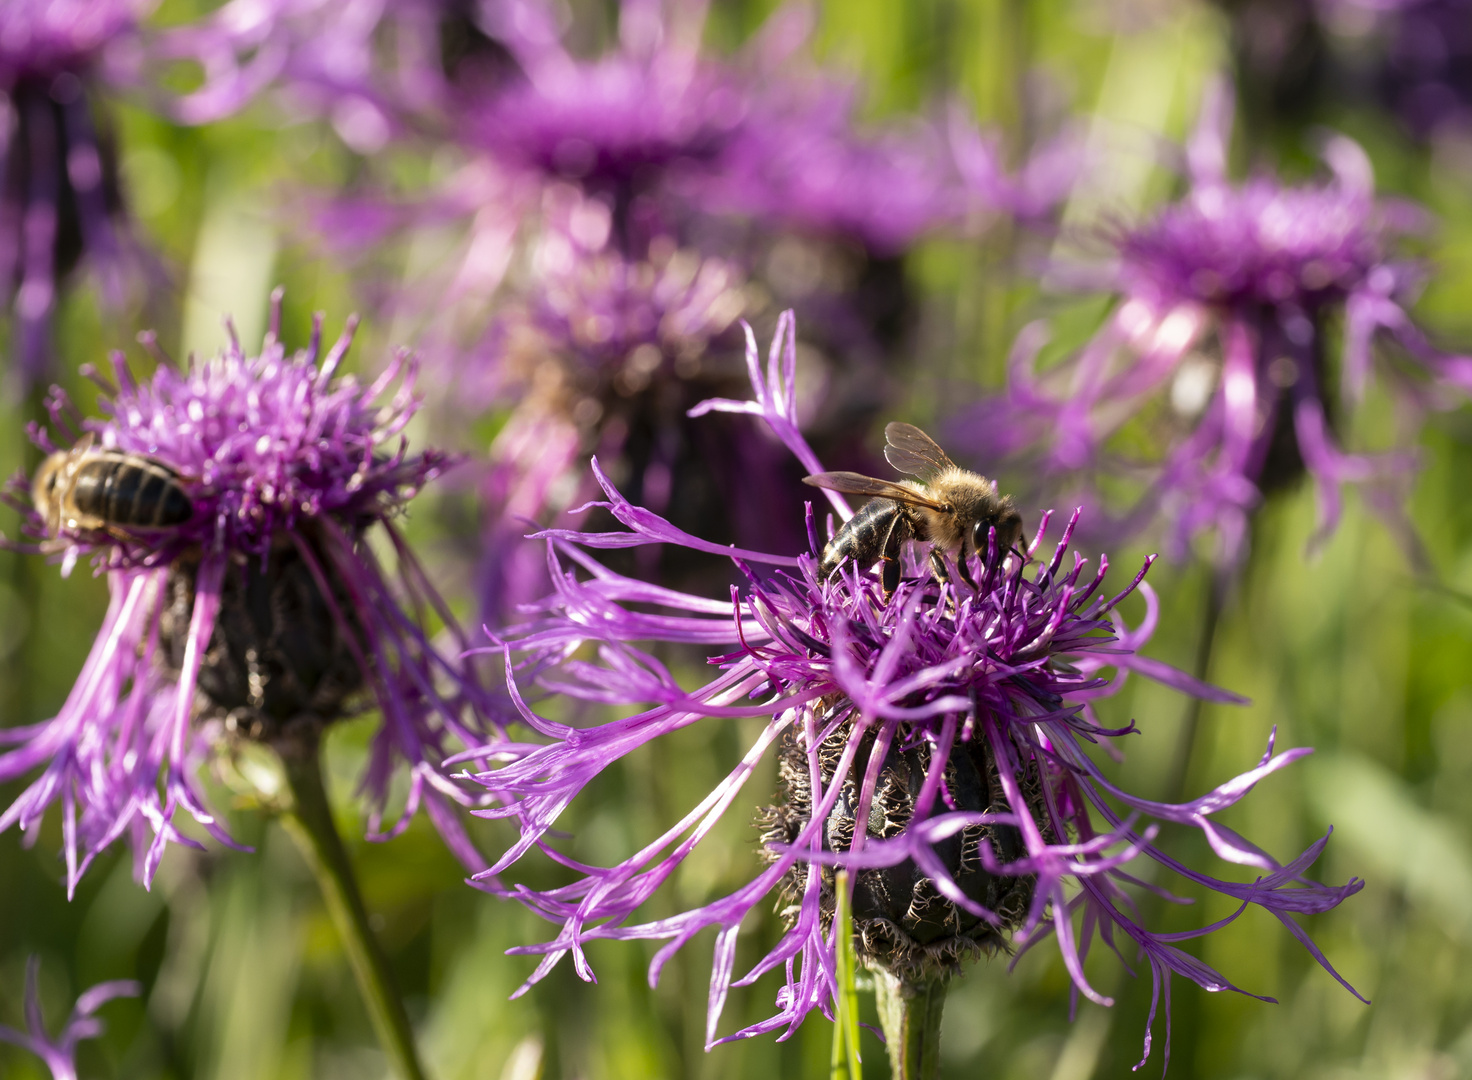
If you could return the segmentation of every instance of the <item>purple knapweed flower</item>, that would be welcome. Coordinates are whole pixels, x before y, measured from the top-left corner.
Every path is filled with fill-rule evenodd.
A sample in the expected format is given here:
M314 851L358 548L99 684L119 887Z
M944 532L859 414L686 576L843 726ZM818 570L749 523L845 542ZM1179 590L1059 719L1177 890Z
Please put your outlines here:
M309 347L290 355L279 340L280 292L260 355L247 356L236 340L214 358L178 369L163 361L149 380L137 382L120 352L112 356L113 383L94 370L108 419L86 421L76 448L56 452L45 434L37 438L53 456L38 476L33 530L47 530L46 550L64 549L67 568L83 554L108 578L112 602L78 682L55 718L0 732L0 781L43 771L0 817L0 827L35 828L49 805L60 801L69 890L96 855L125 833L132 839L140 879L150 883L168 840L193 845L173 821L181 808L222 843L233 843L207 807L195 769L228 735L272 741L315 737L324 725L369 705L383 713L360 787L370 807L369 835L378 840L393 773L403 763L410 773L407 803L388 835L398 834L422 805L454 853L472 868L483 866L452 808L470 800L437 769L452 740L473 746L496 738L495 703L466 663L453 658L466 642L393 522L422 484L440 474L448 459L434 450L410 455L402 433L416 409L414 360L402 351L371 386L338 374L357 320L323 353L319 315ZM440 619L452 639L448 656L429 639L425 619ZM83 498L84 487L105 478L109 494ZM130 528L128 521L174 521L166 528ZM64 428L65 402L53 402L53 419ZM376 534L393 566L369 542Z
M1329 8L1343 17L1368 16L1381 43L1373 75L1377 93L1413 135L1425 140L1443 136L1464 137L1472 128L1472 4L1466 0L1331 0Z
M1291 187L1264 176L1233 185L1224 174L1231 105L1220 89L1210 96L1188 151L1191 187L1187 195L1134 228L1119 228L1111 238L1116 258L1111 274L1118 303L1097 335L1076 353L1041 371L1034 365L1047 334L1039 324L1028 328L1017 342L1005 394L955 427L984 457L1039 452L1044 471L1071 475L1115 469L1148 473L1148 489L1129 517L1132 528L1160 515L1168 522L1173 550L1183 552L1198 533L1216 530L1221 563L1232 566L1245 551L1248 516L1264 494L1309 474L1319 490L1319 539L1331 532L1339 520L1343 484L1393 480L1414 466L1410 452L1349 453L1334 432L1342 410L1360 399L1370 378L1377 341L1393 347L1379 369L1413 411L1472 389L1472 362L1435 350L1406 310L1422 277L1416 264L1395 255L1394 240L1419 220L1409 207L1375 198L1369 162L1356 143L1333 137L1324 148L1332 178ZM1125 462L1109 440L1142 414L1161 421L1145 442L1164 440L1163 462ZM1339 388L1332 386L1329 340L1342 325ZM1386 516L1398 517L1398 504L1386 490L1375 490L1370 499Z
M522 542L529 521L550 524L568 507L591 499L583 465L590 453L615 464L625 482L658 509L677 505L680 520L710 520L719 533L728 522L739 536L761 528L770 520L757 506L741 504L750 486L740 482L749 470L772 483L784 483L781 455L758 444L718 448L704 445L685 413L711 394L735 390L731 371L710 350L712 343L734 344L730 332L745 306L745 276L738 265L659 239L638 259L626 258L611 240L612 216L606 204L565 186L549 189L544 204L545 225L530 253L535 284L525 295L509 299L484 346L496 355L490 364L468 357L462 392L473 393L478 373L487 403L517 402L491 449L492 464L483 484L487 529L481 568L485 610L500 619L546 591L545 563L537 546ZM691 489L691 462L700 462L723 480L720 491Z
M796 57L811 28L801 9L783 8L734 56L718 58L700 47L706 5L686 0L621 3L615 44L588 58L571 52L550 6L539 0L481 8L478 23L516 63L502 78L458 85L437 132L465 160L441 185L404 201L338 200L327 210L322 232L332 241L365 248L389 232L419 229L443 237L456 222L455 247L420 279L389 287L395 311L426 321L421 344L458 415L506 409L485 486L486 539L478 553L486 617L497 625L547 586L540 554L520 543L529 520L544 526L591 494L580 460L595 452L635 499L747 547L801 538L801 531L758 511L774 482L795 493L798 477L780 449L756 432L713 438L710 423L690 426L684 413L703 398L739 392L742 377L735 319L770 322L784 306L798 309L824 362L809 366L804 421L808 436L849 465L849 444L890 394L885 365L899 360L916 315L901 259L921 238L1022 197L996 163L992 144L958 122L950 134L920 121L865 131L855 122L853 86Z
M61 1032L54 1038L47 1033L41 1009L39 987L39 957L32 956L27 965L25 1000L26 1032L0 1024L0 1040L20 1047L39 1057L44 1061L54 1080L77 1080L75 1058L77 1044L83 1040L100 1037L104 1030L104 1023L94 1015L101 1006L116 998L138 996L142 991L141 984L132 980L116 980L95 985L81 995Z
M139 19L153 6L152 0L12 0L0 7L0 228L0 271L13 321L11 377L22 391L41 378L50 357L50 324L61 281L87 256L108 300L119 300L123 286L121 261L130 243L122 207L115 146L95 98L98 87L127 80L127 47L133 43Z
M627 531L543 533L555 589L498 647L519 714L547 743L504 747L500 767L475 775L502 805L476 813L518 821L522 837L481 879L504 872L535 847L574 873L572 883L540 891L517 885L508 892L560 927L553 940L514 950L542 956L528 986L570 953L581 978L594 977L584 947L597 939L665 940L649 972L654 980L673 952L710 927L716 930L707 1044L794 1028L815 1008L830 1016L835 977L833 930L835 867L850 868L858 955L902 978L949 973L961 957L1055 937L1077 992L1108 1005L1084 975L1083 962L1096 935L1113 949L1132 942L1151 967L1154 1005L1167 998L1172 975L1182 975L1210 990L1238 989L1176 943L1216 930L1254 904L1272 913L1333 973L1292 915L1330 910L1363 885L1324 886L1305 877L1328 836L1285 865L1212 819L1264 778L1310 751L1269 749L1251 770L1186 803L1166 805L1118 788L1088 749L1136 730L1103 726L1092 707L1133 672L1195 696L1240 700L1140 654L1156 620L1156 601L1143 581L1149 562L1116 596L1101 592L1107 561L1088 574L1085 559L1066 557L1077 514L1050 554L1041 555L1046 517L1023 557L972 559L978 588L933 578L923 558L911 558L892 597L871 569L847 564L826 581L818 576L816 519L809 509L810 552L798 555L767 554L709 543L626 501L594 462L607 509ZM693 724L740 717L766 717L764 731L725 780L668 831L612 867L575 862L556 850L550 830L569 803L610 764L657 738ZM782 797L760 815L766 865L738 891L668 918L638 923L633 916L733 808L768 801L742 791L764 754L778 754ZM607 569L589 551L662 544L729 558L747 584L713 600L641 582ZM1141 858L1241 904L1232 916L1188 932L1156 933L1142 925L1127 887L1144 884L1128 865ZM794 409L796 350L785 322L763 376L754 340L748 331L747 356L755 401L710 401L704 410L755 414L814 473L822 467L799 433ZM1199 829L1218 855L1255 873L1247 882L1218 879L1174 860L1154 843L1158 827L1144 819ZM718 1023L728 991L776 968L786 972L776 1016L721 1038ZM739 978L734 964L742 920L775 894L788 929L774 949ZM630 712L609 723L576 728L538 715L526 696L532 688ZM715 674L697 689L682 686L648 646L705 649ZM1114 610L1137 590L1147 603L1143 624L1131 630ZM828 496L841 517L850 513L840 496Z

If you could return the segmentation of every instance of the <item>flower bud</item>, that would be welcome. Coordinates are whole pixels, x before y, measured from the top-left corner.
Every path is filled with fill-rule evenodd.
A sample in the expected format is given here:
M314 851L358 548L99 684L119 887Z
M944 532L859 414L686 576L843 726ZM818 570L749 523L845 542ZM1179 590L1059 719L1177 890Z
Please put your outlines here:
M981 846L987 845L993 867L1017 860L1026 854L1019 830L1011 824L971 824L932 848L965 896L996 915L994 923L944 897L926 872L911 859L892 866L851 870L856 951L861 959L907 981L918 982L953 973L964 959L1006 948L1006 934L1022 922L1033 894L1033 876L993 874L986 869ZM930 765L932 746L924 742L902 749L891 744L880 769L866 816L866 836L875 839L895 838L910 822ZM779 804L759 812L758 824L768 861L778 858L779 846L794 844L811 817L813 798L808 755L791 732L784 738L779 759ZM952 751L944 772L946 808L964 812L1000 814L1010 813L990 751L980 739L958 744ZM865 739L827 817L823 850L844 853L853 847L862 787L873 745L872 735ZM823 787L829 787L854 727L851 718L830 735L818 751ZM784 912L797 913L810 865L798 861L783 879L780 903ZM821 913L825 930L831 928L835 907L834 886L836 867L824 865L822 871ZM1047 820L1041 806L1041 789L1034 770L1027 775L1024 792L1038 820Z
M285 540L272 546L266 558L241 554L231 559L224 573L219 610L211 639L200 662L196 693L203 713L222 715L228 729L253 740L272 741L300 723L326 725L350 712L350 697L363 687L363 672L356 656L363 652L363 631L341 582L332 580L332 599L325 597L313 570L298 548ZM165 657L173 672L181 669L199 573L198 556L179 558L170 569L159 627ZM325 574L330 564L314 552L313 559Z

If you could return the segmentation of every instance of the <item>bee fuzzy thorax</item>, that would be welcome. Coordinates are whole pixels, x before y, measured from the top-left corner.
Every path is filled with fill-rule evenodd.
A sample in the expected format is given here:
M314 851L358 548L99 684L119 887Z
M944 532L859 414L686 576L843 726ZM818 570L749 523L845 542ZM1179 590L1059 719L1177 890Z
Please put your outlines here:
M924 507L917 507L918 515L925 524L927 532L924 537L936 546L949 551L961 547L974 523L989 520L1000 503L995 484L984 477L960 468L954 468L939 475L927 484L906 481L907 486L944 505L945 510L934 510Z

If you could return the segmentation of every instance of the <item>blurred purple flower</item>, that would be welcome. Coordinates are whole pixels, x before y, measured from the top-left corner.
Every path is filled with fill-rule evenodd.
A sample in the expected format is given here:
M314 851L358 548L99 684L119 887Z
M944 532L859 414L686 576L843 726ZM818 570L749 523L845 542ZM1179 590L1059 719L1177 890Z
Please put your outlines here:
M159 32L155 51L159 57L196 64L201 70L201 85L173 102L175 117L188 124L209 123L228 116L268 93L290 120L326 118L348 146L360 154L373 154L395 137L406 134L445 108L451 89L442 54L443 36L450 21L471 21L478 10L490 5L472 0L230 0L204 18Z
M94 1015L102 1005L118 997L136 997L142 992L141 984L132 980L116 980L95 985L81 995L60 1034L53 1039L47 1032L41 1010L39 987L39 957L32 956L27 965L25 998L26 1032L0 1024L0 1040L20 1047L40 1057L46 1064L54 1080L77 1080L75 1057L77 1044L83 1040L100 1037L104 1030L104 1023Z
M1191 190L1138 227L1116 230L1113 287L1120 301L1093 340L1061 362L1040 371L1034 365L1047 334L1041 325L1029 327L1017 341L1006 393L956 424L957 437L986 458L1040 452L1045 471L1066 474L1120 467L1105 448L1110 437L1162 396L1166 447L1145 494L1128 517L1131 529L1162 515L1170 525L1172 549L1181 554L1196 534L1216 529L1223 564L1234 564L1245 551L1248 516L1264 494L1309 473L1319 492L1319 540L1334 530L1340 516L1342 484L1394 479L1415 466L1411 452L1347 453L1333 431L1341 406L1359 401L1369 380L1377 336L1395 345L1395 362L1380 366L1412 413L1472 390L1472 361L1438 352L1406 311L1420 281L1419 266L1394 255L1394 240L1421 221L1411 206L1375 199L1369 162L1355 142L1336 136L1325 145L1331 180L1289 187L1263 176L1233 186L1224 175L1231 106L1220 89L1210 96L1188 150ZM1340 319L1344 328L1339 393L1330 385L1329 333ZM1369 495L1379 511L1398 522L1398 502L1385 490Z
M133 234L119 177L118 153L105 106L108 94L130 93L187 123L210 122L241 109L276 80L315 87L340 129L350 132L386 125L354 81L371 69L368 31L379 21L377 0L325 4L317 0L235 0L203 19L161 30L142 25L157 0L8 0L0 9L0 276L14 321L12 378L22 393L41 380L51 358L50 325L63 281L84 263L96 278L102 299L116 306L129 293L128 281L139 265L157 276ZM199 89L179 97L159 89L158 75L182 63L200 66L205 80ZM295 57L310 58L309 70L288 70L286 40L299 44ZM405 14L441 7L433 0L399 0ZM311 12L320 12L316 33L307 31ZM414 36L406 26L400 36L406 50ZM231 62L249 53L245 66Z
M780 449L757 433L687 424L685 412L703 398L740 392L740 344L729 330L738 317L769 322L782 307L795 307L812 332L804 409L808 435L840 458L886 397L885 363L900 358L915 313L900 260L915 243L947 226L969 227L989 212L1040 214L1062 191L1058 156L1017 180L1004 174L994 145L957 116L948 129L917 121L862 131L855 121L855 87L800 56L811 29L810 11L797 4L778 10L736 56L718 59L700 48L706 5L690 0L631 0L618 6L617 43L590 58L571 53L550 4L534 0L477 8L477 26L502 46L510 62L499 77L455 84L434 132L468 158L440 187L401 202L360 198L332 203L320 225L329 241L367 249L391 231L456 232L454 254L436 262L426 279L388 286L393 307L425 320L424 353L445 358L436 373L460 416L495 408L511 412L492 449L493 466L485 485L486 533L478 555L486 617L496 625L548 585L540 552L521 543L528 520L544 526L591 493L580 461L593 452L640 501L744 545L798 547L802 531L759 511L775 483L796 494L798 478Z
M666 940L650 968L653 980L674 951L708 928L717 928L706 1044L786 1029L786 1036L815 1008L832 1015L834 867L855 870L855 926L860 957L894 971L950 969L963 957L1056 936L1076 992L1109 1004L1088 982L1082 967L1096 933L1112 949L1132 940L1151 966L1154 1008L1165 994L1175 973L1211 990L1238 989L1175 943L1218 929L1255 904L1274 914L1333 973L1291 915L1327 911L1361 888L1360 880L1329 888L1305 877L1328 836L1285 865L1211 818L1308 750L1268 751L1252 770L1183 805L1154 803L1116 787L1084 747L1132 732L1101 726L1091 706L1134 672L1190 694L1228 702L1237 698L1139 654L1154 625L1157 605L1140 572L1113 598L1100 592L1107 561L1089 576L1080 557L1065 565L1074 518L1046 562L1036 558L1048 522L1044 520L1026 558L973 563L980 588L936 584L921 560L911 560L899 589L886 601L877 574L851 565L819 581L815 555L769 555L705 542L626 500L594 463L610 511L626 532L543 532L556 591L499 647L520 716L549 743L502 748L499 767L475 776L503 805L476 813L517 820L522 837L480 880L504 871L535 847L576 873L563 887L508 891L561 928L554 940L513 951L543 956L527 987L570 953L580 977L593 979L584 945L593 939ZM729 776L681 821L631 857L608 868L574 862L549 844L549 831L568 804L610 764L658 737L707 719L768 717L763 733ZM777 747L787 798L763 814L766 867L746 886L698 908L652 922L629 922L734 805L762 756ZM662 544L726 556L747 580L718 601L644 583L610 571L587 551ZM1126 884L1143 885L1124 865L1140 856L1242 905L1225 919L1186 933L1153 933L1139 924ZM747 357L755 401L711 401L703 410L757 414L808 470L822 467L800 434L794 408L796 349L785 320L764 374L749 331ZM1140 827L1144 817L1198 828L1220 857L1258 872L1251 882L1229 882L1189 869L1154 845L1157 826ZM722 1039L716 1032L727 993L776 967L787 973L775 1016ZM734 960L742 920L776 891L788 929L773 951L737 979ZM532 683L551 694L636 711L607 724L576 728L539 716L522 695ZM697 646L720 672L698 689L686 690L640 642ZM1112 611L1138 589L1146 600L1145 622L1131 630ZM819 547L815 518L808 512L811 547ZM828 496L841 517L850 513L840 496Z
M1368 4L1354 0L1335 0L1331 7L1369 7L1384 43L1376 75L1377 90L1412 133L1422 138L1452 133L1464 137L1472 127L1472 4L1467 0L1377 0Z
M371 386L336 374L350 344L356 319L323 355L320 316L307 349L289 355L279 340L280 292L260 355L247 356L236 341L213 359L178 370L164 361L148 381L137 383L120 352L111 357L115 384L93 370L109 420L87 420L73 461L99 449L137 456L176 473L194 511L183 524L154 533L95 527L67 516L64 491L47 499L62 510L49 524L33 513L30 528L60 531L43 548L65 548L65 568L87 553L110 584L110 609L76 685L56 718L26 727L0 729L0 781L44 770L0 817L0 827L36 828L47 807L60 800L69 891L94 857L126 832L133 842L139 878L150 883L169 840L196 846L172 820L181 807L221 843L235 845L206 806L195 768L230 732L267 741L315 731L367 702L383 713L360 786L370 806L369 836L378 839L396 765L408 765L408 801L388 836L399 834L422 805L454 853L473 869L483 865L452 808L471 799L437 771L450 740L476 746L498 736L497 706L468 665L451 657L467 643L392 522L412 496L448 463L441 453L409 454L402 433L416 409L414 362L403 351ZM430 641L424 622L440 618L452 639L450 657ZM386 569L368 540L376 528L392 550L396 570ZM53 400L53 420L65 430L66 401Z
M51 357L49 326L61 281L87 257L107 300L117 302L123 293L122 259L131 245L119 190L116 152L104 117L94 100L98 86L127 80L126 52L135 42L138 21L154 0L12 0L0 8L0 240L0 271L12 316L13 390L23 392L41 378Z
M742 501L754 477L791 486L779 454L754 445L709 447L684 414L702 399L740 385L708 347L725 339L744 307L745 278L737 265L662 241L654 243L642 259L627 259L611 241L612 216L604 201L586 198L569 186L549 189L543 206L546 222L531 252L535 290L507 302L483 348L495 353L491 364L467 358L464 393L476 394L474 375L481 375L485 402L516 401L516 406L491 447L492 466L482 486L487 524L481 567L483 608L499 622L547 589L546 567L538 546L522 542L529 522L552 522L568 507L592 498L582 464L592 452L615 464L628 484L658 509L671 508L681 520L707 520L717 531L771 538L768 515ZM695 461L724 480L721 492L691 490L686 473Z

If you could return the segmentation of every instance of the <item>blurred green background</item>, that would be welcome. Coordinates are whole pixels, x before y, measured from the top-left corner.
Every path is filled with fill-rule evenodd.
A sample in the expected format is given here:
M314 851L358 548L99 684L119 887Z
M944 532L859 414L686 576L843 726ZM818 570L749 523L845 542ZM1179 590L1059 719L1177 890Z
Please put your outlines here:
M1257 518L1252 562L1226 610L1210 677L1253 700L1246 708L1207 707L1188 772L1193 793L1244 770L1277 726L1280 746L1314 745L1312 759L1268 780L1224 820L1283 857L1335 826L1321 879L1367 878L1365 891L1306 928L1373 1006L1359 1004L1320 970L1275 920L1255 910L1192 949L1242 987L1278 998L1277 1006L1176 982L1172 1077L1452 1078L1472 1069L1472 695L1467 669L1472 598L1472 417L1465 411L1436 415L1424 431L1412 510L1446 588L1424 585L1386 532L1352 496L1345 523L1315 562L1303 556L1314 513L1309 489L1278 495ZM25 957L41 954L43 1003L58 1025L78 992L103 978L138 977L144 996L107 1006L108 1034L80 1051L82 1077L359 1078L386 1072L314 882L280 827L241 805L229 824L257 853L170 851L151 893L134 884L126 850L102 858L67 903L54 813L32 848L13 831L0 835L0 1021L19 1025ZM582 985L566 963L525 998L507 1000L534 963L503 950L550 934L540 919L461 885L462 872L422 820L393 843L352 845L366 892L437 1078L815 1077L827 1074L831 1026L815 1015L797 1037L702 1050L711 939L699 939L648 989L649 944L598 944L590 950L601 984ZM941 91L957 92L1019 152L1038 123L1038 100L1078 114L1095 140L1116 132L1181 139L1207 79L1230 66L1228 19L1215 7L1181 0L845 0L821 8L819 53L867 79L873 116L928 106ZM140 224L171 276L129 317L102 313L85 288L67 297L59 337L69 368L130 344L139 327L156 326L169 352L212 351L223 339L218 315L229 309L247 345L260 339L271 285L286 285L287 343L303 341L312 310L327 310L329 332L366 299L347 269L291 241L302 233L277 213L303 185L349 185L367 166L314 124L278 130L265 108L205 129L179 129L127 103L114 103L126 183ZM1034 1080L1124 1076L1138 1059L1151 987L1097 949L1089 970L1117 1006L1082 1005L1070 1021L1068 976L1047 943L1007 970L1005 957L975 966L952 989L943 1030L944 1076ZM997 386L1006 349L1019 326L1060 306L1040 292L1012 235L997 228L982 243L931 242L906 267L922 288L925 326L902 415L932 419L950 379ZM39 560L0 554L0 646L6 726L51 716L69 689L101 620L106 588L82 567L67 581ZM1358 138L1372 156L1381 189L1419 199L1438 216L1423 245L1435 270L1417 313L1448 343L1472 344L1472 179L1454 160L1411 143L1384 114L1327 103L1313 119ZM749 744L753 729L713 722L678 734L608 773L562 822L574 857L608 860L630 852L705 794ZM1120 780L1142 794L1161 794L1187 706L1177 694L1134 683L1102 709L1107 719L1139 721ZM755 828L736 814L653 904L654 915L699 902L748 880L758 865ZM1179 178L1143 154L1121 156L1082 180L1064 221L1143 209L1178 191ZM1149 655L1190 667L1207 587L1204 570L1161 562L1151 576L1164 609ZM1314 168L1312 125L1298 124L1237 145L1239 167L1262 162L1302 177ZM363 835L351 793L372 718L335 730L328 753L344 834ZM432 563L449 549L446 486L416 503L409 533ZM713 49L735 49L773 6L718 2L707 31ZM732 994L725 1031L769 1014L778 980ZM1 422L0 471L32 465L17 406ZM1184 861L1230 877L1197 836L1165 830L1164 845ZM380 363L394 328L370 317L354 354L361 369ZM1229 914L1222 902L1156 912L1163 929L1185 929ZM1387 407L1374 397L1345 424L1351 444L1387 429ZM43 1077L39 1061L0 1045L0 1077ZM780 932L770 912L746 929L748 963ZM442 585L469 615L464 567L444 557ZM888 1075L881 1045L865 1034L866 1075ZM486 851L509 843L509 829L477 823ZM408 161L373 163L412 183L425 166ZM573 16L611 24L608 8L577 2ZM1136 566L1145 548L1110 555L1120 574ZM214 784L216 807L235 806L228 785ZM187 15L189 4L168 4L160 17ZM1073 323L1100 319L1096 304Z

